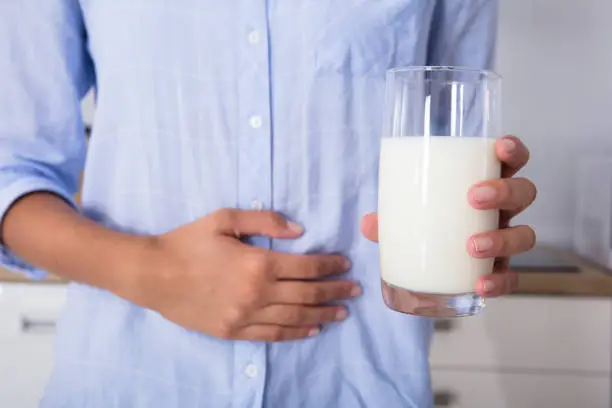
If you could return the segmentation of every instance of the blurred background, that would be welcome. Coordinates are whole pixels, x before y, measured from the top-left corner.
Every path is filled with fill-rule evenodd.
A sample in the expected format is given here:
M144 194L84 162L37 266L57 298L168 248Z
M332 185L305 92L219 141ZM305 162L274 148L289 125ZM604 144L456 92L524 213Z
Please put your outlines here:
M523 174L533 180L540 190L537 203L517 221L530 224L537 230L539 245L533 252L513 260L514 267L522 273L518 294L490 302L482 315L469 319L437 321L431 359L436 407L469 408L555 408L562 407L603 408L612 406L612 276L608 269L612 267L612 49L611 0L504 0L501 6L497 71L504 77L504 125L506 132L516 134L524 140L532 152L532 160ZM55 325L64 303L65 283L54 278L32 284L0 270L0 408L31 408L36 406L52 366ZM95 109L91 95L82 104L86 123L92 125Z

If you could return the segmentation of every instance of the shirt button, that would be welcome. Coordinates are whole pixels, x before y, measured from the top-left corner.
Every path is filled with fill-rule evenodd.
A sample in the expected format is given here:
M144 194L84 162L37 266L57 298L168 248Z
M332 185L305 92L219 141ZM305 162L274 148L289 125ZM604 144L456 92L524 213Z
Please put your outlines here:
M260 39L260 35L258 31L254 30L255 31L250 32L248 36L248 39L249 43L254 45L259 43Z
M261 210L265 207L264 206L262 202L258 200L253 200L251 203L251 209L260 211Z
M258 367L254 364L250 364L245 367L244 373L247 377L252 379L258 376Z
M262 118L259 116L255 115L250 118L250 124L252 128L257 129L261 128L262 124Z

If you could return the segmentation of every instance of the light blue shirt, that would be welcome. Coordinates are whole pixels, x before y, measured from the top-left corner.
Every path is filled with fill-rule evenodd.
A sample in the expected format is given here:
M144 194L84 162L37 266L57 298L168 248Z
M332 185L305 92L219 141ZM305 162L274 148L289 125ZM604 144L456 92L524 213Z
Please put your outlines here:
M389 311L381 299L377 247L359 234L359 219L377 207L377 170L385 70L398 65L456 65L487 68L492 64L496 30L497 2L486 0L51 0L42 1L2 0L0 4L0 217L20 195L44 189L70 199L77 189L79 174L85 163L83 213L114 229L151 234L162 233L223 207L275 209L306 226L305 236L292 242L257 238L253 244L291 253L340 251L350 257L354 266L347 276L362 283L364 296L348 303L351 314L346 322L327 326L321 335L305 340L281 343L236 342L221 340L181 328L152 311L145 310L104 291L75 283L70 286L67 306L59 328L55 368L41 406L48 408L252 408L287 408L432 407L427 353L432 331L430 321ZM78 101L94 85L98 95L93 135L87 150ZM2 258L5 265L38 278L43 273L26 265L4 248Z

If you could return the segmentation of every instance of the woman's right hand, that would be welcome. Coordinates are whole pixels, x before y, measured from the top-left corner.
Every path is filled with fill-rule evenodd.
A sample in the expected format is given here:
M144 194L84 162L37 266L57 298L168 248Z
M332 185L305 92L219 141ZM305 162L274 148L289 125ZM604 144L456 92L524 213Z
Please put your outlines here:
M152 238L146 246L142 271L138 276L137 293L127 294L127 298L156 311L168 319L184 327L220 338L236 340L277 341L305 338L318 334L322 324L344 320L348 312L344 306L329 303L360 295L361 290L357 284L346 280L319 280L325 277L342 274L350 267L349 261L341 255L300 255L275 252L245 244L240 238L255 235L262 235L278 239L295 239L301 236L303 229L275 212L222 209L168 233Z

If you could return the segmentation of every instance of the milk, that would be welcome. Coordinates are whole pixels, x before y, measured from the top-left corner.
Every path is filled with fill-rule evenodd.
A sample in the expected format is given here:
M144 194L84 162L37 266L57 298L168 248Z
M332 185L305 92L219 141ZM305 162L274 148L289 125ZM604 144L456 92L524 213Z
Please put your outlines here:
M379 181L379 236L382 279L390 285L416 292L443 294L458 294L474 292L478 278L492 272L493 259L473 259L467 251L468 238L476 233L498 229L499 212L495 210L476 210L469 205L467 195L471 186L481 181L500 177L501 166L494 152L494 140L477 137L439 137L426 137L382 138Z

